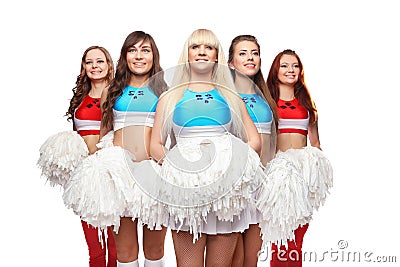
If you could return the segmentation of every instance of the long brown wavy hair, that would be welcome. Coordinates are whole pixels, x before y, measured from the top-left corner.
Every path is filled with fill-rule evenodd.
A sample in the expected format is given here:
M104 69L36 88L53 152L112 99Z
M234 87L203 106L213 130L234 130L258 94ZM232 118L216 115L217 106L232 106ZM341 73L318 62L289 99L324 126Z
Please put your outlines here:
M278 116L276 103L272 97L266 85L265 80L262 73L261 66L260 67L260 68L253 78L254 83L260 90L271 109L275 123L275 126L277 126L278 120ZM235 48L237 44L243 41L249 41L255 43L259 51L260 56L261 54L260 46L258 42L258 41L255 36L249 35L241 35L237 36L232 40L229 48L228 63L231 63L233 60Z
M73 118L75 110L81 104L83 100L89 93L91 89L91 81L87 75L85 67L86 61L86 57L88 52L95 49L98 49L104 53L108 66L108 72L106 78L107 84L111 84L110 83L114 77L114 64L112 58L110 54L104 47L98 46L91 46L86 49L82 56L81 62L80 73L77 77L76 86L72 89L73 93L73 97L71 98L69 107L65 115L69 121Z
M153 54L153 65L151 71L150 69L149 77L151 77L157 73L163 71L160 64L160 58L159 51L152 36L142 31L136 31L129 34L126 38L121 49L119 59L117 63L115 76L110 85L108 91L107 98L103 105L102 120L102 124L107 130L111 130L113 126L113 108L117 98L122 94L124 88L128 86L133 73L129 70L126 58L129 49L137 43L141 41L149 41L150 43ZM160 96L162 92L166 91L167 85L162 75L157 75L152 79L150 79L149 86L157 96Z
M299 78L294 87L294 96L298 99L299 103L305 107L308 110L310 118L310 124L313 124L317 122L317 110L315 104L312 99L308 89L305 82L304 72L303 65L298 55L293 50L287 49L277 54L272 63L267 80L267 87L269 90L273 99L274 99L276 103L279 99L279 86L280 82L278 78L278 74L280 67L280 60L283 55L290 55L296 57L298 61L299 65L300 73Z

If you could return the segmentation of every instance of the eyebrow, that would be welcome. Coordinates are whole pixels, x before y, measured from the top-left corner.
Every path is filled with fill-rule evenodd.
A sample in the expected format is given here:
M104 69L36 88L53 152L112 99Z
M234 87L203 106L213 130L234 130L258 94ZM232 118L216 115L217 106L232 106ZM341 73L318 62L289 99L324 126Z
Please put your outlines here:
M131 46L130 46L128 50L131 49L146 48L151 48L151 45L147 45L137 46L133 45Z
M287 65L300 64L297 62L290 63L288 62L282 62L279 64L289 64Z
M240 49L242 50L238 50L241 51L249 51L246 49ZM249 50L252 51L260 51L257 49L251 49L253 50Z
M199 45L209 46L215 48L216 48L214 45L206 43L193 43L188 47L196 46L194 45L201 46Z
M87 58L86 61L91 60L97 60L102 59L100 60L106 59L102 57L98 57L93 59L91 58Z

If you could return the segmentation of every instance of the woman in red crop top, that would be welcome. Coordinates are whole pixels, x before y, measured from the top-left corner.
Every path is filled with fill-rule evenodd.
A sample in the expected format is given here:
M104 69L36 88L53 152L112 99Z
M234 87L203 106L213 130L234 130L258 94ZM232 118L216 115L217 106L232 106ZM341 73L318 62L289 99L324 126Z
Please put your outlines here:
M109 53L105 48L97 46L92 46L85 50L82 58L80 74L77 79L76 86L73 90L74 94L70 102L70 106L66 114L69 120L73 119L73 127L84 140L88 148L90 155L97 151L96 145L99 141L101 116L100 99L103 89L110 83L114 76L114 67L112 59ZM103 238L107 237L106 246L99 241L98 229L82 220L81 221L89 252L89 267L115 267L117 257L115 243L111 228L107 228L107 233ZM106 259L107 253L108 249L108 258Z
M77 78L76 86L73 90L74 94L70 102L69 108L66 114L69 120L73 119L73 127L84 140L89 150L89 154L93 154L97 149L96 145L99 141L101 116L100 101L100 97L103 90L110 82L114 76L114 67L112 59L109 53L105 48L97 46L91 46L83 53L81 65L80 74ZM111 228L107 228L107 247L99 241L98 229L81 220L82 225L89 252L89 267L106 267L116 266L116 261L117 257L115 243ZM107 251L108 249L108 259L106 259Z
M258 200L258 208L264 212L264 222L259 224L262 229L264 243L272 242L270 267L302 266L302 246L303 238L314 210L318 209L323 204L332 184L332 169L328 160L321 152L317 123L318 119L316 108L304 81L304 72L302 63L298 55L293 50L284 50L277 55L273 61L267 80L267 86L273 98L277 104L277 109L279 117L278 124L277 149L276 157L270 161L266 168L267 182ZM309 139L310 146L306 145Z
M307 134L310 141L310 145L320 149L320 144L317 123L317 110L304 81L304 72L302 64L297 54L291 50L285 50L277 55L272 64L267 80L267 86L277 104L280 122L278 124L279 132L278 139L277 150L285 151L290 148L301 148L307 145ZM284 129L281 125L286 119L292 119Z
M63 187L65 193L67 185L71 179L72 173L87 156L94 153L97 149L96 145L99 141L101 116L100 101L100 97L103 90L110 82L114 76L114 68L112 59L109 53L105 48L98 46L90 46L83 54L81 62L80 73L77 78L76 85L73 89L73 95L66 115L69 121L73 119L73 131L67 131L55 134L47 139L40 149L40 156L38 162L39 167L42 169L42 175L47 177L51 185L59 185ZM88 247L90 267L115 267L117 263L116 247L111 228L101 232L96 228L81 219L83 230Z

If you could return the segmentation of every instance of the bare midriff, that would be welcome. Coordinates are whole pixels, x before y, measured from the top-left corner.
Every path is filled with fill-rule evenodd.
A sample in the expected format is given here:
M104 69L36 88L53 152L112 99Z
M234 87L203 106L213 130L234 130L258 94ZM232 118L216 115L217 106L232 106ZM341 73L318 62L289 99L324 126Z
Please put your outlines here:
M99 142L99 135L84 135L86 136L82 136L83 140L84 140L88 148L89 152L89 154L92 154L96 152L97 150L96 144Z
M307 144L307 136L297 133L279 133L277 137L277 151L281 151L283 152L289 149L299 149L305 147Z
M147 126L129 126L118 130L114 132L114 145L119 146L131 152L135 157L135 161L141 161L149 158L149 153L151 132L152 128Z

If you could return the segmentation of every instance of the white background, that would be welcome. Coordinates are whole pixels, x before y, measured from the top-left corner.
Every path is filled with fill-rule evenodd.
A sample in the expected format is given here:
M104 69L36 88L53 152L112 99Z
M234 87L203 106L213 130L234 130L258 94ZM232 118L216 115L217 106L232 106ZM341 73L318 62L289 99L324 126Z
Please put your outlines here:
M396 1L291 1L208 1L95 1L73 0L67 1L2 1L0 10L1 96L0 103L2 152L0 198L1 211L0 230L0 266L87 266L87 250L79 218L63 206L61 191L46 184L36 165L40 145L51 134L72 128L64 117L80 67L81 56L86 48L92 45L107 47L116 63L124 39L131 31L142 30L153 36L160 50L162 67L166 69L176 64L184 42L192 31L198 28L208 28L215 32L223 45L226 56L231 39L240 34L256 35L260 43L265 78L273 58L280 51L287 48L295 49L303 61L307 83L319 110L321 144L334 168L334 188L325 205L315 215L304 240L304 251L316 252L320 261L325 251L325 259L318 263L305 263L304 266L396 266L394 263L373 263L377 256L396 256L400 262L398 220L399 186L399 140L398 136L400 59L399 25L400 21ZM370 253L369 262L342 262L342 252ZM166 242L166 254L167 266L175 266L171 237L168 232ZM340 240L347 241L348 247L342 250L337 247Z

